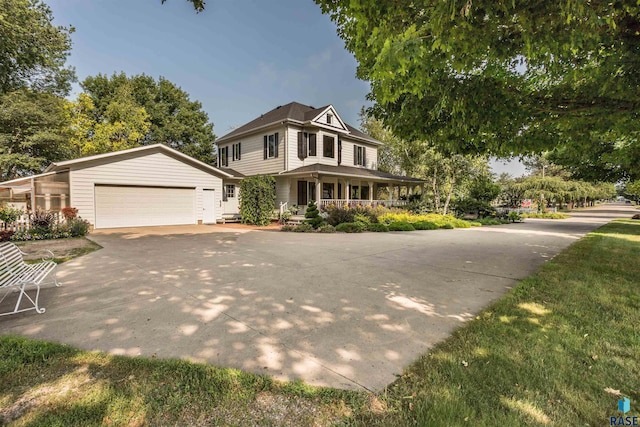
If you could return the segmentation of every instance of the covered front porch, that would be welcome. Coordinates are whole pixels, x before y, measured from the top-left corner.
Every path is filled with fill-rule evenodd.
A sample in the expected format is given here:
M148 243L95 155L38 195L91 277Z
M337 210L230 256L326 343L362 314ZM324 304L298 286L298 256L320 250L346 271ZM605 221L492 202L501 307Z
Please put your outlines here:
M302 212L310 201L314 201L321 208L331 205L342 206L404 206L407 202L406 198L401 199L399 195L424 194L424 181L416 178L393 175L378 171L351 167L339 167L323 165L312 165L278 175L276 179L276 204L281 212L288 209L295 208Z

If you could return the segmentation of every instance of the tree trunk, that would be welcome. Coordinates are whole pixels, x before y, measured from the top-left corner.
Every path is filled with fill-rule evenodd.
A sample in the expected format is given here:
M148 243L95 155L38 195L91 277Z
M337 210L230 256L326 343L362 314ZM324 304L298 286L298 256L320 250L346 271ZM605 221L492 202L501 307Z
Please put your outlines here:
M448 209L455 184L455 175L454 175L450 178L449 183L449 188L446 199L443 209L443 213L445 216L448 212Z

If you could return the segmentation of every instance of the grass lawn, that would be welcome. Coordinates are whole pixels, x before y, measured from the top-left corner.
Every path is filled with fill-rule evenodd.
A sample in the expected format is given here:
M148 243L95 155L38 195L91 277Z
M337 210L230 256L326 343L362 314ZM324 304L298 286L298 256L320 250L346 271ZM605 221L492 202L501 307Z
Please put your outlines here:
M621 395L631 398L631 416L640 412L640 221L619 220L602 227L561 253L514 289L409 367L398 380L378 395L306 386L300 383L280 383L267 377L181 361L128 358L80 351L70 347L13 337L0 337L0 424L31 425L163 425L188 424L235 425L410 425L462 425L485 426L510 425L609 425L609 417L618 415L617 402Z

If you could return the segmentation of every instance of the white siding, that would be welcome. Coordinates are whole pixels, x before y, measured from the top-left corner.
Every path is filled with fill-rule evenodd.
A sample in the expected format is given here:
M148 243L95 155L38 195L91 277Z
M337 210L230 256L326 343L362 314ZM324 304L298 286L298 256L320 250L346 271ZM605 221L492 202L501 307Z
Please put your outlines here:
M289 207L296 203L296 199L292 197L293 190L293 185L297 185L297 181L293 181L293 180L289 178L279 177L276 180L276 202L275 206L278 210L281 202L288 202Z
M303 161L298 158L298 150L297 145L298 137L297 135L300 130L301 132L301 127L293 126L288 126L288 147L287 151L288 155L288 170L292 170L301 167L305 165Z
M277 173L284 170L286 145L285 140L285 126L265 130L259 133L220 144L218 148L229 147L229 156L228 167L245 175L252 175ZM275 133L278 132L279 144L279 156L276 158L264 159L264 136ZM233 162L233 152L232 145L241 141L241 159Z
M179 187L196 188L196 220L202 220L202 188L215 189L216 205L216 216L221 220L222 208L221 210L222 179L202 170L196 168L161 152L145 152L144 154L134 153L125 156L106 159L98 161L91 165L71 169L70 178L71 205L79 210L79 215L95 225L95 184Z
M366 168L371 169L377 169L377 146L350 139L343 137L342 140L342 165L346 166L357 167L354 163L354 145L366 147Z
M326 111L314 121L323 125L333 127L337 129L346 130L340 123L340 119L335 110L330 109ZM327 115L333 115L331 123L327 123Z

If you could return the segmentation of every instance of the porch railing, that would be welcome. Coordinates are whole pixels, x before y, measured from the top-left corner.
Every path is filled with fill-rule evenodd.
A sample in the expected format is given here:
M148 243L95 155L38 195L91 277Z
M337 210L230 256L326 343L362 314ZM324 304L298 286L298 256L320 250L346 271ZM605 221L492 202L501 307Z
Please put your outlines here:
M350 200L342 199L321 199L319 207L325 207L331 205L333 205L341 207L347 205L350 207L359 206L384 206L388 207L395 206L405 206L408 202L404 200L368 200L348 199Z
M5 230L17 232L23 230L32 228L32 222L29 214L24 213L14 222L5 224L3 221L0 221L0 230ZM59 212L53 214L54 216L54 222L58 224L65 222L64 216Z

